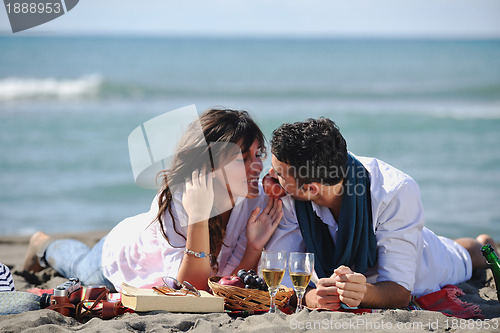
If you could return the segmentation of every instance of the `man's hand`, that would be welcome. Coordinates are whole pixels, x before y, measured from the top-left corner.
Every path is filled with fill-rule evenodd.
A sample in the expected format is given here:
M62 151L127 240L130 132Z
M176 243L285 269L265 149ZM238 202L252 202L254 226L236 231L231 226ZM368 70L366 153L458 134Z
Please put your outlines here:
M348 266L339 266L334 272L330 278L325 278L319 279L315 289L309 290L305 296L305 302L308 307L317 308L322 308L332 310L336 310L340 308L340 302L352 307L358 306L364 298L367 289L366 286L366 277L362 274L353 272Z
M336 285L339 296L340 301L347 305L351 307L355 307L359 306L363 299L365 295L367 290L366 281L366 277L362 274L353 272L349 267L345 266L341 266L334 270L332 277L336 282Z
M338 292L336 285L336 281L332 277L328 278L323 278L319 280L315 289L310 290L304 295L305 303L308 307L315 308L320 308L332 310L336 310L340 308L340 300Z

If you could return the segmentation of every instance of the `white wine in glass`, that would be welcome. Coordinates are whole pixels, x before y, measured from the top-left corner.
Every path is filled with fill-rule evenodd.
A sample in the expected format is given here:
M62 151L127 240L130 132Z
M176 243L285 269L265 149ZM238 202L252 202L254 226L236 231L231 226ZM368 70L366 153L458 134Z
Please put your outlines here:
M314 254L312 253L293 252L289 254L289 264L288 262L289 271L293 286L297 296L297 303L296 313L302 309L302 300L306 289L311 279L312 274L314 270Z
M269 313L276 313L275 298L279 286L283 278L286 268L287 259L287 255L286 251L262 251L261 258L260 262L263 276L266 283L269 289L270 297L271 299L270 304Z
M283 270L275 269L264 269L262 270L264 279L269 288L278 288L283 278L285 272L284 268Z

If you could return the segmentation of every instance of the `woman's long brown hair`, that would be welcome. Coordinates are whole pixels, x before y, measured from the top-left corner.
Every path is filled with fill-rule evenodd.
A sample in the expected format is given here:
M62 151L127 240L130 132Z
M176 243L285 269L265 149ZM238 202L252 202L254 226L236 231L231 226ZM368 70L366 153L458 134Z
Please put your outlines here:
M165 230L164 215L167 211L172 219L175 232L185 238L178 230L172 207L173 194L176 190L172 184L183 184L186 178L190 177L193 170L202 170L204 166L208 171L213 167L207 163L210 159L213 163L224 156L217 156L217 152L225 151L220 147L225 144L242 142L242 153L247 152L255 140L259 142L263 156L265 156L265 140L262 132L246 111L218 108L213 108L204 112L200 117L200 123L196 122L192 123L180 141L170 169L165 170L159 175L162 179L162 186L159 192L158 199L159 210L155 220L160 223L162 236L171 244ZM223 244L226 227L222 222L222 218L218 215L209 219L209 229L210 249L212 269L217 270L217 259L215 255L220 249ZM218 149L209 149L217 142ZM196 158L196 156L210 156L210 158ZM199 127L201 123L201 132Z

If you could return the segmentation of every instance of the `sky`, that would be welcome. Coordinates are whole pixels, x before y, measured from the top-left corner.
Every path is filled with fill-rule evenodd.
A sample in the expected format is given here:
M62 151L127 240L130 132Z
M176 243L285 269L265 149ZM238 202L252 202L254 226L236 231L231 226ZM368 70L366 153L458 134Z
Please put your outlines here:
M387 37L446 38L500 38L500 0L494 0L272 0L184 0L180 1L158 0L127 1L123 0L82 0L71 11L52 21L25 31L13 34L10 27L5 7L0 8L0 35L27 35L31 34L56 35L137 35L154 36L158 35L181 36L280 37Z

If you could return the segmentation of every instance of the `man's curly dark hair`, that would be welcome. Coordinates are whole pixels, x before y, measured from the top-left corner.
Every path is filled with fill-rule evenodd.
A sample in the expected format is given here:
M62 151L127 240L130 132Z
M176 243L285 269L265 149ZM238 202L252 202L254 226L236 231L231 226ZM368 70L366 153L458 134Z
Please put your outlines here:
M322 117L318 119L308 119L302 122L286 123L282 125L277 129L273 131L273 136L271 142L271 151L279 161L289 164L294 170L294 177L298 180L298 187L313 182L318 182L327 185L334 185L340 182L344 177L347 167L348 155L346 142L341 134L337 125L332 120Z

